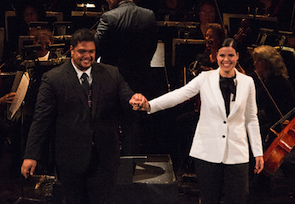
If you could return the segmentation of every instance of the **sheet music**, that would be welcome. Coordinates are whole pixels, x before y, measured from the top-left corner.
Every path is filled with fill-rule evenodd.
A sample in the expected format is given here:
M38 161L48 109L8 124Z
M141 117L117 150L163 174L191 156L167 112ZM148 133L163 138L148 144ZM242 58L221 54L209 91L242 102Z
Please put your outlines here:
M151 61L151 67L165 67L165 48L164 43L160 42L158 42L156 51L155 52Z
M20 107L25 97L29 84L30 79L29 78L28 72L25 72L22 77L16 92L16 96L14 100L13 100L11 105L10 106L9 110L11 114L8 119L12 119L17 111Z

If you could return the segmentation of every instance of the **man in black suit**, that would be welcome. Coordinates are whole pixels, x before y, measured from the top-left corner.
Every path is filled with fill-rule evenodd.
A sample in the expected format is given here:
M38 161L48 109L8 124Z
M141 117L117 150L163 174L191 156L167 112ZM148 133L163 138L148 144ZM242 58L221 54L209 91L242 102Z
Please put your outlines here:
M97 57L101 57L101 62L113 65L118 67L121 74L133 91L141 93L149 99L155 98L155 92L159 89L153 78L150 63L157 47L157 30L156 19L153 11L148 9L137 6L132 0L106 0L111 10L103 14L100 19L95 36L97 47ZM122 155L139 154L139 118L134 121L129 119L137 116L132 115L124 118L123 129L123 135L124 137L122 151Z
M61 182L68 203L83 204L91 203L95 204L106 203L113 203L113 193L116 182L119 161L118 114L120 107L123 106L128 110L132 111L129 101L145 101L146 99L140 94L134 94L122 77L116 67L109 65L95 63L95 44L93 35L88 29L82 29L77 31L73 34L70 48L71 52L71 61L65 63L43 74L42 81L39 89L35 111L34 119L31 126L29 134L23 163L21 171L25 178L34 173L38 160L40 160L41 151L45 141L46 133L53 123L56 132L54 140L55 156L58 177ZM83 81L87 82L88 87L84 89L84 85ZM86 73L86 78L81 78Z

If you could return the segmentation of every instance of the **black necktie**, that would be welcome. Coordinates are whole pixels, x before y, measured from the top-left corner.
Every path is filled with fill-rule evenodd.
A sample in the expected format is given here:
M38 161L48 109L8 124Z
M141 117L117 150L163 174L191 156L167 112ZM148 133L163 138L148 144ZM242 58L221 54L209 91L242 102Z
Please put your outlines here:
M88 105L91 110L92 102L92 93L91 88L88 81L88 75L85 73L83 73L81 77L82 85L82 86L84 90L85 94L88 104Z
M88 79L88 75L85 73L83 73L81 77L82 85L83 88L85 93L86 97L88 97L90 89Z

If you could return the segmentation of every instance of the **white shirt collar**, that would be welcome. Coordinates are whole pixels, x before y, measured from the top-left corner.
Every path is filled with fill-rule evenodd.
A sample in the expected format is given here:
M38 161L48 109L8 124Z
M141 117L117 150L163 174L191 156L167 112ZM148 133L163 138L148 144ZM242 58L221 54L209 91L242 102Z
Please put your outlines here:
M78 80L79 78L80 83L82 83L81 78L82 74L85 73L88 75L88 80L89 84L92 84L92 77L91 73L92 67L91 65L87 70L83 71L82 71L76 67L73 61L73 59L71 59L71 62L77 74Z

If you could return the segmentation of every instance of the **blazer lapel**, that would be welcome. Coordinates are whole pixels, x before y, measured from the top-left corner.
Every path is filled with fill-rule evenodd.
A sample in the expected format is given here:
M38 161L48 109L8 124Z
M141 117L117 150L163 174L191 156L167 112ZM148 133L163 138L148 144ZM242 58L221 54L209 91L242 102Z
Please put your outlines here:
M212 72L212 76L210 82L212 89L212 91L216 101L217 101L219 108L221 112L224 117L225 118L226 118L226 114L224 100L220 89L219 80L220 80L219 73L219 69L221 68L218 68L218 69Z
M243 83L243 78L241 73L240 73L236 70L235 69L236 75L236 93L235 102L230 104L232 105L230 113L228 117L231 117L237 110L240 104L243 103L244 98L243 95L240 94L243 93L243 88L244 90L245 83Z

